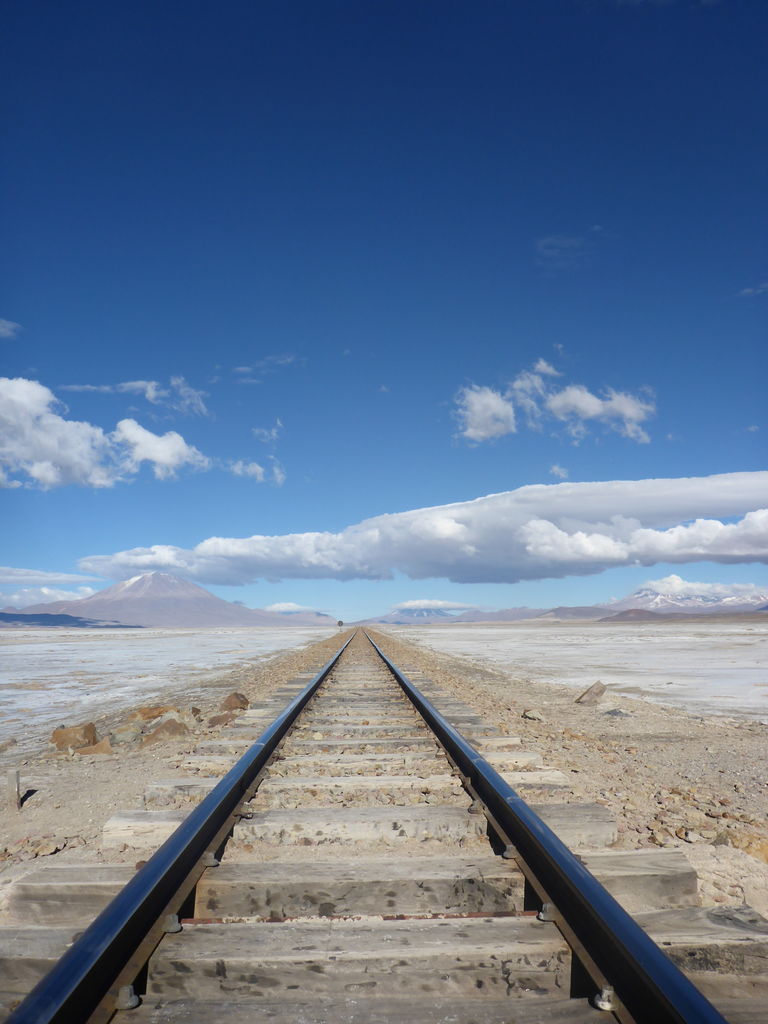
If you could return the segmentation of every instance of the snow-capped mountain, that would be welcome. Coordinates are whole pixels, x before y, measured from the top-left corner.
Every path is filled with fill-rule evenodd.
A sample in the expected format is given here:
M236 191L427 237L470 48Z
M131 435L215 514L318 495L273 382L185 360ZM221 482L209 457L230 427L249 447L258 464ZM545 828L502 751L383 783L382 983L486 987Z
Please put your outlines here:
M724 584L687 582L675 574L656 581L649 581L625 598L589 606L560 606L548 609L517 607L493 611L485 609L471 609L456 613L434 606L444 602L424 602L423 607L397 607L387 614L363 621L372 624L428 625L440 623L535 622L607 619L620 614L625 621L635 618L629 612L646 613L651 617L675 614L711 614L759 612L768 610L768 590L752 584ZM454 605L457 610L462 606Z
M31 614L38 613L69 614L85 619L148 627L192 627L236 626L335 625L335 621L329 616L310 611L300 614L284 615L278 612L249 609L217 597L198 585L168 573L155 571L135 576L82 599L27 606L23 613Z
M396 609L388 614L363 620L355 625L372 624L423 625L437 624L457 621L457 616L448 611L439 608L416 607Z
M656 581L649 581L629 596L606 605L609 612L620 612L632 609L640 609L665 614L669 613L706 614L729 612L736 613L756 611L768 602L768 590L749 584L717 584L688 582L675 574Z

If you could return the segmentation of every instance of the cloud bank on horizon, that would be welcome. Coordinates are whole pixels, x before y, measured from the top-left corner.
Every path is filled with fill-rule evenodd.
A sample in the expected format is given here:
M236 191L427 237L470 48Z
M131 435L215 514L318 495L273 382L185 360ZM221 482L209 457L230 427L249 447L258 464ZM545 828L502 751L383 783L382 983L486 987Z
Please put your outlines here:
M412 599L396 603L391 606L391 610L396 611L419 610L446 611L465 611L477 608L479 606L469 603L452 601L440 599L434 599L426 598L424 599Z
M649 590L659 594L672 595L678 597L694 597L705 596L715 599L742 597L746 600L761 595L766 591L764 587L749 583L712 583L687 581L675 573L657 580L648 580L643 585L643 589Z
M32 605L43 603L80 600L91 596L97 593L97 589L89 586L81 586L74 590L65 590L57 588L43 587L22 588L14 592L2 594L0 601L5 605L19 609Z
M397 571L413 579L446 578L457 583L506 582L595 574L613 567L708 561L730 564L768 561L768 471L670 479L532 485L468 501L370 517L339 532L314 532L237 538L211 537L190 549L167 545L136 548L109 555L92 555L79 560L81 570L116 579L151 570L165 570L209 584L240 585L263 579L390 579Z

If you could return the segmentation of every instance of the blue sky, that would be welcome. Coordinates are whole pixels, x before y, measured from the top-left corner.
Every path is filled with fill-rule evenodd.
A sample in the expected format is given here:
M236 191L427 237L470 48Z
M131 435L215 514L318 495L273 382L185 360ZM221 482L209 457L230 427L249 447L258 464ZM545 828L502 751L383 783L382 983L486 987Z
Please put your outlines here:
M0 310L0 467L4 470L1 592L24 601L63 590L81 594L146 568L173 570L252 607L292 601L351 619L419 598L498 607L599 602L672 572L694 581L768 584L765 456L768 275L765 195L768 7L760 0L543 0L518 3L198 2L123 5L27 1L7 9L1 61L6 100ZM510 491L502 501L464 503Z

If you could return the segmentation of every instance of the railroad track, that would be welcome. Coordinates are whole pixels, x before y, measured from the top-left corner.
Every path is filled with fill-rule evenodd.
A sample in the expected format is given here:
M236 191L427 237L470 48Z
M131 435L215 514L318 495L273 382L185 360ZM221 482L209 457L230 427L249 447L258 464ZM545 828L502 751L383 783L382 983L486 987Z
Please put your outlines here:
M127 848L130 865L49 865L17 882L10 901L16 924L0 929L0 989L8 1006L33 989L8 1017L9 1024L101 1022L114 1019L122 1024L234 1024L259 1020L313 1024L474 1024L603 1024L608 1021L767 1024L768 924L748 908L698 908L695 875L679 850L611 852L615 822L606 807L571 800L568 779L426 680L408 680L362 630L316 675L297 678L240 717L221 739L200 743L180 776L147 786L144 808L117 813L104 827L103 845ZM160 846L137 872L135 856Z

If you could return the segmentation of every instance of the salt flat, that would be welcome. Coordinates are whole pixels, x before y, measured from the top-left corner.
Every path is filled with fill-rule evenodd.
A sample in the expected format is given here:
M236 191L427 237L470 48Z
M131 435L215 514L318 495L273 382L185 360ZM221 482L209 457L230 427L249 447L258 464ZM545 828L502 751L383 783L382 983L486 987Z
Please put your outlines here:
M407 666L471 706L504 734L516 736L547 765L567 774L574 799L605 804L617 815L617 848L682 847L698 871L703 903L747 903L768 916L768 834L767 830L768 758L764 729L754 708L739 715L745 700L713 701L717 715L685 709L699 700L700 678L709 671L719 684L730 679L729 664L751 664L744 651L763 659L766 631L697 624L620 626L553 624L386 629L386 648L397 664ZM37 690L18 689L22 697L36 700L23 723L23 739L0 753L0 764L20 769L22 787L30 794L20 815L5 815L0 825L0 914L6 889L42 842L49 854L102 863L121 854L101 848L103 823L119 808L141 807L146 786L172 775L199 740L225 736L224 728L207 724L226 694L237 688L253 701L267 698L299 672L315 671L350 634L329 630L320 646L308 645L313 629L290 629L277 636L273 630L159 631L154 641L147 631L116 636L16 635L18 647L5 636L0 655L31 656L53 643L48 680L21 666ZM100 736L107 735L136 704L170 702L185 711L194 703L204 711L187 736L156 744L120 744L107 755L72 756L47 749L51 723L95 720ZM668 686L659 698L639 699L632 686L650 667L683 689L682 707L666 707ZM594 707L574 703L575 691L600 675L613 689ZM684 667L693 693L689 702L676 667ZM85 693L93 704L66 703L65 697ZM429 650L444 643L456 646L457 655ZM530 707L541 712L541 720L523 717ZM152 664L154 678L142 680L142 669ZM404 633L410 633L418 643L400 643ZM51 699L58 701L55 713L45 706ZM76 677L77 668L90 674L85 680Z
M97 630L69 629L5 630L0 633L0 743L12 735L23 749L47 739L53 728L63 723L84 722L147 703L167 701L182 693L188 701L212 674L255 663L276 652L293 649L328 636L330 630L316 627L248 627L213 629L111 629Z
M592 622L467 624L414 627L390 627L397 635L441 652L483 661L537 681L558 683L583 689L598 679L615 692L648 698L699 713L748 716L768 722L768 622L719 622L711 620L696 623L674 621L626 624Z

